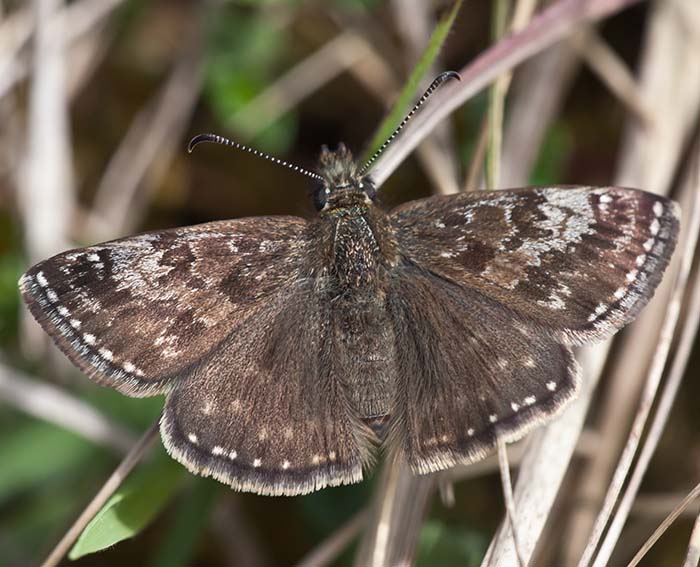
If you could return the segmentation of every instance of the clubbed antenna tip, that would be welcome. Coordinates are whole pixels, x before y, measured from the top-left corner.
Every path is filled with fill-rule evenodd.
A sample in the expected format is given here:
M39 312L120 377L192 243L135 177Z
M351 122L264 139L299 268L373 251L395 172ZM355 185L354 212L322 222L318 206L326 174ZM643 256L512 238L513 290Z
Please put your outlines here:
M391 143L398 135L404 127L437 88L445 81L451 79L461 80L461 76L456 71L445 71L437 76L405 117L388 138L369 159L361 169L358 175L363 175L381 154Z

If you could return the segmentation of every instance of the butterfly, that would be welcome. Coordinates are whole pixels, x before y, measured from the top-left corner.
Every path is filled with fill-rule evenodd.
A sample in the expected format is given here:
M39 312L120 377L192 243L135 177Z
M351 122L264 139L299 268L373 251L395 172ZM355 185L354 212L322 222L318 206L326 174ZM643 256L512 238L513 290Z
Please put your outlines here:
M546 187L474 192L416 200L386 211L379 205L368 165L358 167L345 145L334 151L323 148L317 173L289 165L317 182L314 200L318 214L312 219L284 216L244 218L143 234L61 253L32 267L20 279L21 292L32 314L71 361L96 382L132 397L166 394L160 429L167 452L194 473L213 477L235 489L269 495L295 495L361 480L379 444L390 457L404 459L415 473L429 473L483 458L501 439L511 441L559 413L577 393L581 377L570 347L607 338L634 318L650 299L671 257L678 234L679 208L673 201L642 191L617 187ZM438 84L454 75L440 75L389 139L387 145ZM250 149L213 134L195 136L189 149L206 140Z

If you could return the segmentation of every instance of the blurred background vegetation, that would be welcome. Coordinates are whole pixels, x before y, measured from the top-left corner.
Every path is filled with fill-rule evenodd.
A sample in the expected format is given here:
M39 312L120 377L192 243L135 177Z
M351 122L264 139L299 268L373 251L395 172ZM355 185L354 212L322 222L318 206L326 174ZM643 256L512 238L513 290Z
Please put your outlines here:
M205 146L188 156L186 141L196 133L214 131L304 167L313 167L321 145L344 142L360 156L426 47L436 23L452 6L440 0L226 1L142 0L57 2L0 2L0 444L0 565L31 565L42 559L88 502L133 443L158 415L163 398L129 399L89 382L56 353L22 308L16 280L29 265L60 250L143 231L253 215L312 214L308 179L250 155L221 147ZM235 493L217 483L192 476L167 457L159 443L129 481L143 509L121 511L123 523L137 526L156 515L142 532L101 553L80 558L74 565L285 565L295 563L358 514L370 501L377 475L356 486L335 488L298 498L273 498ZM637 99L621 101L586 63L588 55L567 44L567 64L549 80L559 97L554 118L535 145L535 162L528 179L531 184L609 184L614 177L618 152ZM623 538L626 559L670 509L670 504L700 478L698 349ZM478 565L504 510L496 465L455 483L453 503L434 497L420 535L418 565ZM443 190L467 175L488 105L488 93L482 93L457 110L432 141L442 157L430 168L430 152L415 152L382 188L381 199L388 206ZM462 67L492 43L492 2L471 0L463 6L430 73ZM637 69L651 8L643 2L605 21L596 32L629 69ZM646 559L648 565L679 564L695 516L682 516ZM575 488L581 469L572 469L562 494L562 507L587 505ZM533 88L534 70L526 65L516 72L513 95ZM350 565L355 548L350 544L333 564ZM602 416L592 413L588 450L598 442L594 426ZM603 380L600 397L610 390ZM61 33L50 26L60 19Z

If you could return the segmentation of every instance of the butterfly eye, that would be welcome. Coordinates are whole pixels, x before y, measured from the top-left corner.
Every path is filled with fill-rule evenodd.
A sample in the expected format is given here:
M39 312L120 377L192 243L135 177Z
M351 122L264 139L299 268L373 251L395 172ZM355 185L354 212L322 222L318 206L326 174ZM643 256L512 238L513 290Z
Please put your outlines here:
M366 182L361 182L358 186L367 196L370 200L375 200L377 193L376 189L373 184L373 183L365 181Z
M314 204L317 211L322 210L325 206L328 200L328 196L330 195L330 188L322 186L314 194Z

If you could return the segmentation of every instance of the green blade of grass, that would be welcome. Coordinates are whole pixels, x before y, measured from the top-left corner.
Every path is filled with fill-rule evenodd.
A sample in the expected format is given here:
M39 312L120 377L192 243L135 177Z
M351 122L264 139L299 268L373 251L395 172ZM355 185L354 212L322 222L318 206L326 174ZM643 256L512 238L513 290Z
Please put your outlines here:
M73 560L104 549L135 535L146 527L169 501L176 491L179 481L184 475L184 468L163 455L145 466L138 472L128 478L124 483L110 498L99 512L87 525L69 553L69 558Z
M397 101L392 110L382 122L379 127L368 148L362 161L367 160L391 134L407 111L416 94L418 87L426 73L435 61L451 29L457 14L462 4L462 0L456 0L450 10L441 18L431 36L426 49L414 68L399 96Z

